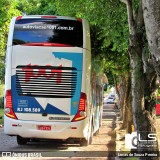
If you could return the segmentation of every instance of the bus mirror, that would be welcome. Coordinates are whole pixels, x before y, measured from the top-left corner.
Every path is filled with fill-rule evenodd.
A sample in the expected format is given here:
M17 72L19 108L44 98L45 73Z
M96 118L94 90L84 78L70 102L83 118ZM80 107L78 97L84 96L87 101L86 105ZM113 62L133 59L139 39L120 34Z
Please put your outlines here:
M105 83L103 87L105 92L106 90L107 92L107 87L108 87L106 83Z

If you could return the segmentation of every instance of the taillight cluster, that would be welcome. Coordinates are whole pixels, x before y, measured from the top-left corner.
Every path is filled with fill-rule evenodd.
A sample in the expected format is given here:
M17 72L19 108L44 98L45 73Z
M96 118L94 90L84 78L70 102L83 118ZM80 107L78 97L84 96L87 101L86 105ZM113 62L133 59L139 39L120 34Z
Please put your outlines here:
M85 93L81 92L81 95L79 103L78 111L74 118L73 118L72 122L73 122L85 119L87 115L86 109L87 105L86 103L87 97Z
M6 100L5 111L5 115L10 118L17 119L17 118L13 110L12 105L12 95L11 90L7 90L6 93L6 98L5 96Z

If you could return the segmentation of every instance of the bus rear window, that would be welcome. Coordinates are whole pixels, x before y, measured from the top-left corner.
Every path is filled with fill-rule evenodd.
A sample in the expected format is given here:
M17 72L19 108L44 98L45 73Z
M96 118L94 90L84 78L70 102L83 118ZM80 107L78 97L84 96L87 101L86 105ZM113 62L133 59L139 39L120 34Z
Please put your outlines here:
M62 44L66 45L71 46L83 47L83 37L82 22L74 20L56 19L20 19L22 20L17 20L15 24L13 36L13 45L21 45L34 44L51 43L58 44Z

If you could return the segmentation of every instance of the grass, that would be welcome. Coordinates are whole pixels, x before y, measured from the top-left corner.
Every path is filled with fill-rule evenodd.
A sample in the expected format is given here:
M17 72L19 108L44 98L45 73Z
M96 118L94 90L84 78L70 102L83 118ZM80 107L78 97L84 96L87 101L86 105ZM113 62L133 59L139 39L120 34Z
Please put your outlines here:
M4 120L4 115L3 102L3 95L4 97L3 92L4 94L3 89L4 85L2 84L0 84L0 124L3 124Z
M4 122L4 109L0 108L0 124L3 124Z
M4 84L0 84L0 108L3 108L3 102L4 90Z

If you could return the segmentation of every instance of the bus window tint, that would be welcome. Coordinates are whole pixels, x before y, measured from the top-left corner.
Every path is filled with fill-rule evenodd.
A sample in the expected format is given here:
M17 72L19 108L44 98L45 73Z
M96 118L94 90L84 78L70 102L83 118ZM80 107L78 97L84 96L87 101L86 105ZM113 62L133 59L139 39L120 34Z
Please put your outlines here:
M50 19L22 19L16 21L14 30L13 39L13 45L20 45L30 43L57 43L64 44L72 46L83 47L83 39L82 35L83 35L82 27L82 23L78 21L74 20Z

